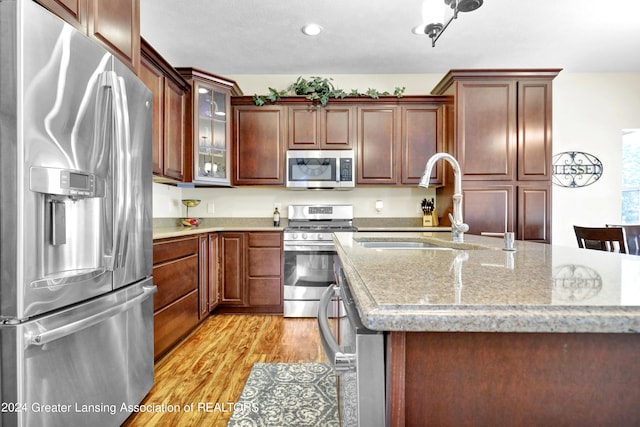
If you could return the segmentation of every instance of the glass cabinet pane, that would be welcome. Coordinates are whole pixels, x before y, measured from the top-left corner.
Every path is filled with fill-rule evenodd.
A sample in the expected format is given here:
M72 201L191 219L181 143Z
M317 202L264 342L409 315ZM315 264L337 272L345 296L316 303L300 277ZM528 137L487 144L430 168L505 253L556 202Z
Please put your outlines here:
M227 114L227 94L204 85L198 85L197 94L198 104L197 137L197 150L195 150L195 176L197 181L208 181L229 185L228 167Z

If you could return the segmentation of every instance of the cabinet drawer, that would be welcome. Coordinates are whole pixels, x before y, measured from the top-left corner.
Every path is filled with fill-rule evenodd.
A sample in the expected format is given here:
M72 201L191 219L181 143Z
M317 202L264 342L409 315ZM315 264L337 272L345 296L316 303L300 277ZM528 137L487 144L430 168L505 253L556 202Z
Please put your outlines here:
M250 277L269 276L280 276L281 272L281 252L280 248L249 248L248 251L249 255L248 256L249 261L248 264L248 274Z
M182 338L192 331L198 323L198 292L194 291L154 314L154 356L156 359L163 354Z
M198 241L198 237L188 237L190 238L178 239L172 239L153 243L153 265L158 264L169 260L181 258L193 254L197 254L199 249Z
M262 232L264 233L248 233L248 243L249 247L281 247L282 233Z
M154 266L153 270L154 282L158 289L154 299L154 310L160 309L188 293L198 288L198 275L199 271L198 264L198 255L194 254L185 258L174 260Z
M280 277L274 278L251 278L248 280L249 294L249 306L277 306L282 304L282 283Z

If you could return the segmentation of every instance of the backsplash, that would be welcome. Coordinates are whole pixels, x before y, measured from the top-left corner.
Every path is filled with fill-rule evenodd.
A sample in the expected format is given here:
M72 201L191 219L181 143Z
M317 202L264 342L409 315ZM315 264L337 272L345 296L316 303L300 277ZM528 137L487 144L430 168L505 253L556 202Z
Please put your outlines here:
M329 190L305 190L299 191L276 187L197 188L182 188L154 182L153 187L153 218L170 218L185 217L187 208L181 204L181 199L201 199L200 205L189 209L189 216L202 218L215 217L227 218L252 217L264 217L271 218L275 204L279 204L282 217L286 218L288 204L328 203L333 204L353 204L355 218L421 218L420 202L423 198L435 198L435 189L414 187L358 187L352 190L343 191ZM382 209L378 212L375 205L378 200L382 201ZM209 212L212 204L213 213Z

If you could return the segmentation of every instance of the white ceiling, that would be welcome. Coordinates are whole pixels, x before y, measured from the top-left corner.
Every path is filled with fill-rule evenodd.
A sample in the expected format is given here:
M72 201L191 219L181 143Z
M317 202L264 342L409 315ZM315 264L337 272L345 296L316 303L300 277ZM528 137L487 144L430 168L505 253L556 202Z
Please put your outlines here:
M570 72L640 72L640 0L485 0L483 6L472 12L460 13L432 49L429 37L412 35L411 28L422 23L422 0L141 0L141 33L173 66L191 66L222 75L253 74L295 74L299 75L346 74L443 73L454 68L561 68ZM319 23L325 30L317 37L304 36L299 29L307 22Z

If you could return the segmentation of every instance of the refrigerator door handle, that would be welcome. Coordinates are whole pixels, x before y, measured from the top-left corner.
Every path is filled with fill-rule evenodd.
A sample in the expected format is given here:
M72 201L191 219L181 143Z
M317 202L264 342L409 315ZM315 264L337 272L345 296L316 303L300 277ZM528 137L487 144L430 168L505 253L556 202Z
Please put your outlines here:
M81 331L128 310L132 307L139 304L144 300L157 291L157 286L144 286L141 294L121 304L109 308L105 310L64 326L36 334L28 333L25 334L26 347L35 346L41 346Z
M128 232L127 228L129 220L128 215L131 203L127 194L130 185L128 172L131 162L129 151L129 142L130 128L127 96L124 81L115 71L104 71L101 76L101 84L111 90L111 100L112 122L114 131L113 144L111 151L111 171L113 187L112 201L113 205L113 240L112 251L113 255L111 260L112 270L122 267L126 258Z
M127 255L129 230L130 225L129 214L132 202L129 192L131 184L130 175L132 161L130 153L130 127L127 94L124 79L113 72L113 85L115 124L116 131L115 135L114 166L113 175L116 180L114 184L114 226L115 236L114 245L117 249L118 257L115 261L115 267L122 268Z

